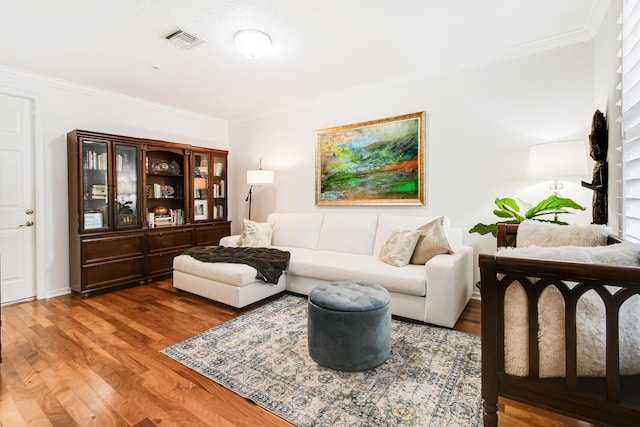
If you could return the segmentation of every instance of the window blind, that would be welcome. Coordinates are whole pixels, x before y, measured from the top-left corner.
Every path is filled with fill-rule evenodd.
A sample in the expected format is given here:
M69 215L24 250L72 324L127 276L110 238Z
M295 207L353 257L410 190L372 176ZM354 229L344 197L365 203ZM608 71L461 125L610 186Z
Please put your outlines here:
M622 9L622 35L621 39L622 53L621 97L622 123L621 174L622 193L621 220L622 235L623 239L640 243L640 0L623 0Z

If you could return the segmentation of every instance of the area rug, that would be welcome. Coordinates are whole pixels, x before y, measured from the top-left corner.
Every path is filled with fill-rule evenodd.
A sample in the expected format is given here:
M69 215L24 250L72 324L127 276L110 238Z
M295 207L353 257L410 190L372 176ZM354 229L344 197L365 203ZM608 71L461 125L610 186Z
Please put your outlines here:
M341 372L318 366L310 357L307 350L307 299L287 294L279 299L161 351L166 355L298 426L482 426L481 395L481 346L479 338L447 329L396 320L392 321L392 349L389 359L377 368L360 372Z

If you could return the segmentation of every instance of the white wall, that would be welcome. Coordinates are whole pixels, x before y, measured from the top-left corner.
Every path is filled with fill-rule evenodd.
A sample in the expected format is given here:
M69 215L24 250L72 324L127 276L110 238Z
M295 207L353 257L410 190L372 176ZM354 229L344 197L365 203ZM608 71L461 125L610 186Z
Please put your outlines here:
M476 253L495 250L495 239L491 236L470 235L465 232L478 222L494 222L493 201L496 197L518 197L535 204L549 195L548 182L526 179L528 146L542 142L582 139L587 144L593 111L593 42L585 42L480 67L439 75L434 75L398 85L357 90L284 112L231 124L230 137L232 147L230 152L231 190L230 210L233 233L241 231L241 221L246 212L244 175L247 169L256 169L259 158L263 157L263 168L275 170L275 186L261 188L254 193L252 219L263 220L270 211L289 212L391 212L412 215L449 215L453 226L464 229L464 242L475 247ZM422 207L315 207L315 130L322 128L422 111L428 112L426 163L426 205ZM590 222L591 191L580 187L578 178L565 183L564 195L587 207L587 211L565 219L571 222Z
M45 295L38 295L43 298L69 292L68 249L68 230L66 133L75 129L81 129L115 134L164 140L227 150L229 146L227 121L199 115L135 99L50 79L0 67L0 92L35 97L38 107L37 119L40 126L36 144L37 156L44 157L43 188L36 188L37 197L42 203L35 208L46 212L45 224L36 224L36 233L44 234L44 259L37 260L43 272Z

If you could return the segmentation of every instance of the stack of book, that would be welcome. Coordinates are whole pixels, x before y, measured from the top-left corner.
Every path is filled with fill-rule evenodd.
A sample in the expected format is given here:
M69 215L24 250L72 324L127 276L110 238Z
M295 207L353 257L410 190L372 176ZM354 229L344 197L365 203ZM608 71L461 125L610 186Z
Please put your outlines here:
M156 215L154 219L154 227L168 227L173 225L172 222L172 216L170 215Z
M155 215L154 220L154 227L166 227L180 225L184 225L184 211L181 209L169 209L168 213L164 215Z

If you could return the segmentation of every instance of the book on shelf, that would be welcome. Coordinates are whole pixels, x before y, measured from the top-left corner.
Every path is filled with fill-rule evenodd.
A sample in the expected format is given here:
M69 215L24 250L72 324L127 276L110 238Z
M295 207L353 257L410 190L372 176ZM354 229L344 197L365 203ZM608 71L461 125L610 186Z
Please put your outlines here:
M184 225L184 211L181 209L169 209L168 214L164 215L154 215L153 221L154 227L167 227L171 226Z
M213 219L224 219L224 206L222 205L215 205L213 211Z
M165 185L154 183L152 189L152 194L153 198L172 198L176 197L176 191L173 187L169 185Z
M131 164L130 162L127 154L117 154L116 159L116 170L121 171L130 171L131 169Z
M170 215L156 215L154 219L154 227L168 227L173 225L172 222L172 216Z
M223 198L225 197L224 192L224 180L221 180L220 183L216 183L213 185L214 197L215 198Z
M182 209L170 209L170 216L172 217L172 221L173 225L183 225L184 223L184 214Z
M105 170L107 167L107 156L106 152L100 153L93 151L85 151L84 162L84 169L89 170L99 170L97 169Z

